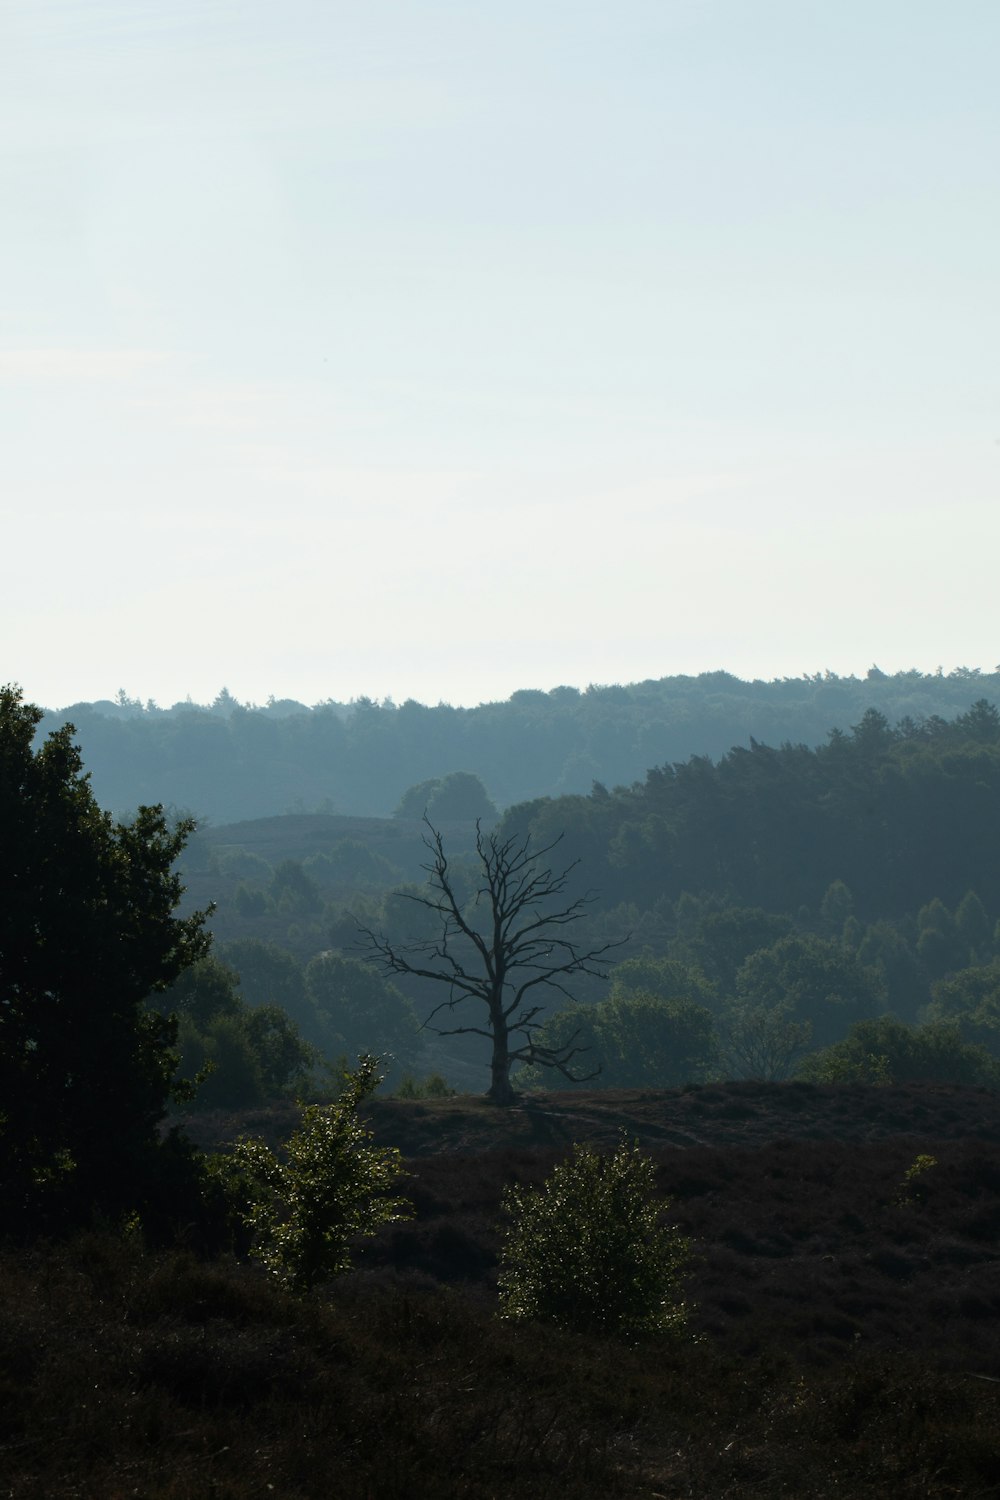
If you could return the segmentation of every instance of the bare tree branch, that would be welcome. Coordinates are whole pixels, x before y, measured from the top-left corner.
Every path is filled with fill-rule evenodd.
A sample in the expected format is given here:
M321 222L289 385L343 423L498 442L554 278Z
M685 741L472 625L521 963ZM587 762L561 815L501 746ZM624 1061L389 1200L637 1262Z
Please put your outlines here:
M593 892L570 898L566 895L577 860L558 871L540 862L560 843L562 836L535 850L529 836L503 838L476 825L476 856L481 874L478 886L469 903L462 904L440 832L425 818L428 831L423 841L430 858L422 867L428 878L428 892L402 892L401 896L435 915L439 925L437 936L400 945L373 929L359 926L359 934L369 956L384 973L414 977L447 986L448 993L429 1013L423 1025L440 1036L470 1034L487 1037L492 1045L490 1099L505 1105L514 1099L509 1073L514 1062L549 1067L576 1082L596 1077L596 1071L579 1075L570 1066L582 1050L576 1032L563 1047L546 1046L537 1039L545 1008L539 996L546 990L572 1000L567 981L578 974L605 979L613 952L627 940L605 942L588 950L576 944L563 930L582 920L595 899ZM480 1024L433 1025L435 1019L469 1004L479 1007Z

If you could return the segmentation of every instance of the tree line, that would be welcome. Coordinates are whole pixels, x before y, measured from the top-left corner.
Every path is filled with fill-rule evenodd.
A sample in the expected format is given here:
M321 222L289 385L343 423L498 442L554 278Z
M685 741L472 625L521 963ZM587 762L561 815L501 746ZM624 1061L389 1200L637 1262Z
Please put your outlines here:
M588 793L595 780L607 786L630 785L651 767L707 756L717 761L734 745L796 743L822 745L832 727L858 722L869 708L916 723L961 714L980 696L1000 696L1000 674L960 668L946 674L884 673L873 667L864 677L820 673L799 678L745 682L726 672L669 677L632 684L519 690L507 700L465 708L358 699L346 704L330 700L311 707L285 699L258 706L239 703L224 689L208 707L184 702L165 710L120 693L118 700L76 705L45 716L45 729L72 720L101 805L121 811L156 802L188 809L217 823L298 811L326 810L344 815L391 816L410 790L462 771L479 777L494 805L503 808L542 796ZM433 813L439 823L454 815L444 805ZM419 818L433 794L414 809Z

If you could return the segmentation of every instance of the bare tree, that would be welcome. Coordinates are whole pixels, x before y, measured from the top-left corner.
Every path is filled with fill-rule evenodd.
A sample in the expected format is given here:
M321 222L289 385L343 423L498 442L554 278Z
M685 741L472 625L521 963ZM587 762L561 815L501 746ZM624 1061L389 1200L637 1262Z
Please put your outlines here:
M730 1005L721 1024L721 1057L728 1078L768 1081L783 1080L790 1076L796 1063L808 1049L813 1027L809 1021L797 1022L793 1020L791 1007L787 1005L766 1006L743 1003Z
M537 1040L547 992L572 998L566 982L576 974L606 978L610 952L622 945L611 941L586 950L572 941L565 931L584 916L594 896L567 897L568 880L578 860L556 872L543 861L561 839L535 850L530 839L484 834L477 821L476 849L480 879L473 900L464 903L444 849L442 835L426 819L428 893L405 892L406 898L437 916L437 933L427 940L397 945L380 932L361 927L368 954L384 972L433 980L447 989L447 994L432 1010L423 1025L439 1035L475 1034L488 1039L492 1045L490 1099L505 1106L516 1098L509 1076L515 1062L552 1068L576 1083L596 1076L598 1069L581 1075L572 1070L574 1059L587 1049L577 1044L578 1032L560 1047L547 1046ZM471 1017L446 1026L434 1022L467 1006Z

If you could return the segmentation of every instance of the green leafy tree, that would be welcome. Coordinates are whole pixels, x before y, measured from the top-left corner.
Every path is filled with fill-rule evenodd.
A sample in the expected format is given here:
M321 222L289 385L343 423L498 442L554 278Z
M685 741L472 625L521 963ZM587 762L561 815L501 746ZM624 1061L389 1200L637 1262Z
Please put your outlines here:
M278 1006L265 1005L245 1008L242 1015L243 1026L253 1048L260 1067L265 1097L270 1098L302 1094L308 1086L312 1069L319 1060L319 1052L302 1038L293 1020Z
M385 1224L409 1215L410 1206L405 1199L390 1195L403 1170L399 1150L374 1146L371 1133L358 1117L361 1106L381 1082L376 1059L366 1055L346 1078L341 1098L331 1104L306 1106L300 1128L289 1138L283 1160L258 1139L239 1141L230 1159L219 1164L233 1191L246 1194L242 1217L255 1235L254 1252L272 1274L293 1291L304 1292L350 1269L352 1244L358 1236L370 1236Z
M393 818L418 820L422 818L441 783L440 778L430 778L415 784L405 791L393 813Z
M194 963L177 978L167 991L151 999L158 1010L188 1018L197 1026L202 1027L219 1017L237 1017L243 1004L240 994L238 973L211 953Z
M695 935L689 945L702 970L723 994L731 994L736 984L737 975L742 965L751 954L771 946L789 934L792 922L786 917L769 913L757 908L732 907L718 912L708 912L699 921Z
M636 994L652 995L661 1000L686 1000L709 1009L717 1004L717 991L698 966L681 959L643 955L627 959L612 968L609 975L611 998Z
M941 1021L914 1028L890 1015L855 1024L845 1039L805 1060L799 1071L800 1076L813 1082L869 1082L895 1084L918 1082L948 1083L996 1087L1000 1081L1000 1067L984 1048L963 1042L958 1025Z
M275 868L270 884L270 894L278 905L291 912L309 914L321 912L323 905L321 894L316 883L305 871L301 863L291 859L284 859Z
M892 923L882 920L869 925L864 932L856 951L859 963L866 968L875 970L880 976L885 987L887 1007L895 1014L908 1021L914 1020L927 999L927 983L915 954L902 932Z
M275 904L265 891L250 886L243 881L237 885L233 898L233 906L238 916L244 921L253 921L263 916Z
M421 782L408 790L403 796L394 814L398 818L421 819L426 815L433 823L457 821L495 823L500 815L490 798L479 776L469 772L455 771L444 777Z
M855 954L836 943L812 937L789 937L753 954L744 962L736 978L737 1002L748 1010L775 1015L787 1010L789 1022L810 1025L812 1041L824 1046L840 1039L853 1022L874 1016L884 1005L885 991L880 975L860 964Z
M304 860L303 869L308 876L322 886L340 886L376 888L387 888L400 880L400 871L385 858L372 850L360 840L345 838L334 843L328 852L315 853Z
M217 946L219 958L238 973L241 991L250 1005L276 1005L285 1011L304 1028L308 1013L303 968L292 953L274 943L265 942L255 938L242 938Z
M375 1046L392 1061L392 1066L405 1071L412 1066L419 1052L419 1024L412 1004L399 989L363 961L332 950L328 950L315 956L305 968L306 992L323 1029L311 1038L330 1055L360 1055Z
M180 1075L193 1084L197 1109L242 1109L261 1104L267 1096L258 1052L239 1017L221 1014L197 1024L190 1016L180 1015L177 1039Z
M965 950L966 961L972 964L987 964L993 953L992 926L982 902L976 893L970 890L965 895L955 911L955 927Z
M934 985L932 1002L926 1013L929 1021L945 1021L957 1026L965 1042L985 1047L993 1056L1000 1056L1000 960L991 964L963 969Z
M160 807L141 807L131 821L116 821L98 806L68 724L52 732L37 749L34 742L43 711L24 702L19 689L0 689L0 855L5 893L0 908L0 1203L12 1220L40 1209L40 1200L56 1194L63 1223L98 1204L110 1210L140 1198L159 1153L159 1127L174 1089L176 1023L144 1006L149 993L164 990L209 949L204 913L176 915L183 888L174 866L194 825L186 818L171 826Z
M294 1021L278 1006L248 1006L240 991L240 975L211 955L190 967L163 996L153 997L158 1009L178 1016L179 1074L197 1086L196 1101L197 1108L243 1108L304 1090L319 1054L302 1038Z
M602 1079L608 1087L638 1087L669 1088L708 1077L716 1061L716 1039L712 1015L705 1007L679 997L665 999L641 991L614 994L597 1006L598 1053L602 1062Z
M963 967L969 960L968 948L957 928L954 920L941 900L936 897L919 911L917 921L919 934L916 951L921 964L931 980L937 980Z
M510 1221L503 1244L498 1282L502 1317L513 1320L535 1319L578 1331L630 1335L682 1332L688 1312L680 1294L681 1279L689 1259L689 1245L676 1229L661 1224L668 1202L655 1198L655 1170L652 1160L623 1138L615 1153L604 1157L591 1147L577 1145L571 1158L557 1166L541 1188L511 1187L502 1202Z
M853 896L844 881L836 880L827 888L820 905L820 916L825 934L832 939L839 939L844 931L845 924L853 914L854 908Z
M560 1074L558 1086L562 1090L592 1089L609 1086L603 1064L603 1045L598 1026L598 1005L573 1003L546 1017L537 1034L537 1042L555 1055L576 1054L586 1058L589 1066L585 1072ZM514 1078L518 1088L530 1090L544 1089L551 1078L551 1072L538 1064L530 1064L518 1070Z
M726 1078L780 1081L790 1077L798 1061L807 1051L813 1033L810 1021L795 1021L791 1006L780 1004L771 1006L736 1002L727 1006L719 1026L719 1052L722 1071Z
M571 1006L546 1019L539 1038L553 1050L574 1042L586 1048L587 1059L599 1065L599 1074L576 1081L566 1079L563 1088L668 1088L709 1077L718 1058L713 1015L704 1007L684 998L667 999L639 990L619 990L597 1004ZM541 1067L523 1069L517 1076L518 1084L530 1088L544 1087L545 1075Z

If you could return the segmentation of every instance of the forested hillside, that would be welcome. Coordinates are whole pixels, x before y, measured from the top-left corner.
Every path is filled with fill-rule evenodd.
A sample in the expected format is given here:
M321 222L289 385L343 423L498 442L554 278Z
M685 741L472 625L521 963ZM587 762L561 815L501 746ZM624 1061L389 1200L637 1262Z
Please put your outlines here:
M596 787L591 797L550 800L510 810L508 824L531 828L540 840L562 832L572 853L584 859L591 882L642 909L684 893L711 893L740 904L791 913L803 908L817 911L830 882L843 881L850 889L856 915L865 920L897 916L938 896L953 905L973 886L991 908L1000 907L1000 869L996 857L1000 803L1000 714L982 699L950 722L904 720L893 727L879 711L870 709L850 732L835 731L816 749L790 743L733 748L716 763L704 756L650 769L641 783L611 793Z
M460 771L478 775L493 802L501 808L538 797L588 792L595 781L611 787L630 784L654 767L698 756L722 757L735 745L824 744L831 729L858 723L869 708L877 708L889 721L953 718L982 696L1000 697L1000 676L962 668L929 676L915 671L887 675L873 667L864 678L820 674L801 678L745 682L723 671L622 685L518 691L509 700L465 708L358 700L347 704L328 701L310 707L283 699L258 708L240 704L224 690L209 708L183 702L165 710L120 693L117 701L74 705L46 715L43 732L71 719L100 803L120 811L163 801L219 823L296 811L323 810L347 815L390 816L412 786Z
M566 995L541 993L546 1043L560 1049L577 1033L606 1087L665 1086L706 1078L805 1076L992 1083L1000 1077L1000 714L983 699L953 719L905 720L894 726L875 709L819 746L758 744L654 768L631 787L529 801L507 809L500 836L546 848L557 870L570 867L568 897L586 902L572 934L584 951L612 944L610 984L589 973L576 973ZM373 1046L397 1058L397 1072L436 1069L464 1087L484 1087L482 1039L474 1036L439 1043L416 1027L443 994L433 983L396 972L391 983L366 969L358 926L381 933L399 950L432 936L412 898L424 879L426 829L414 818L351 820L328 814L298 814L211 829L191 842L185 873L192 903L215 903L216 953L239 974L250 1004L279 1003L326 1056ZM478 885L472 823L441 823L460 901L472 903ZM529 1069L520 1084L544 1081Z

